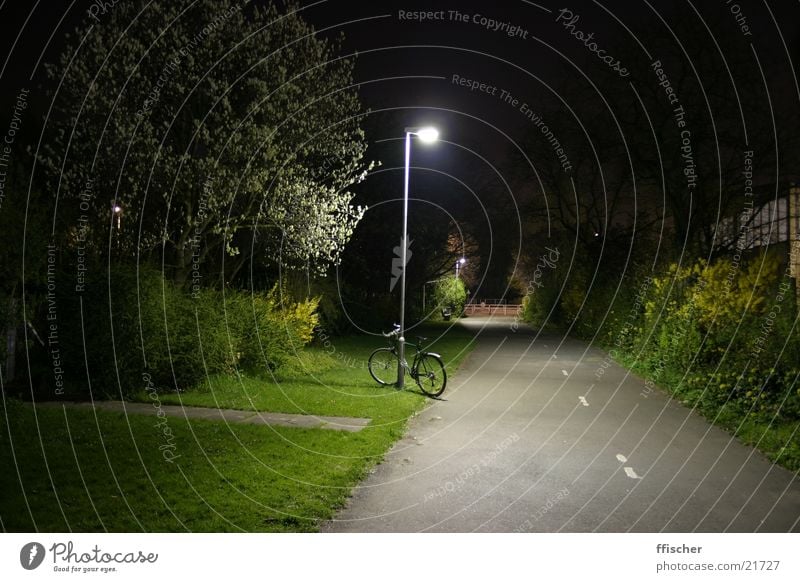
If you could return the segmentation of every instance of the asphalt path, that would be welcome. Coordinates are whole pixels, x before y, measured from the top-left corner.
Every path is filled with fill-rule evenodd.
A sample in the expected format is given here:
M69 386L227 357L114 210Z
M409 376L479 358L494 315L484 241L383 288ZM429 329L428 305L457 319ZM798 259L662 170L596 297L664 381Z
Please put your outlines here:
M411 421L409 430L354 493L347 506L322 531L379 532L775 532L800 531L800 479L705 420L702 416L610 361L606 353L577 340L537 332L524 326L514 329L513 318L470 318L463 323L478 332L477 345L448 386L442 401L435 402Z

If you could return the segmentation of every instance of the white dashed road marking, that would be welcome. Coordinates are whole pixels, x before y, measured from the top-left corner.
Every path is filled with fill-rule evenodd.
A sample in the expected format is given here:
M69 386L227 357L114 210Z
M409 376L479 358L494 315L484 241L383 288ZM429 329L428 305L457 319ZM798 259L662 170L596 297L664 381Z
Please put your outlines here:
M569 375L567 371L563 369L562 368L562 373L564 376L568 376Z
M624 467L624 470L627 476L633 479L640 479L643 477L638 476L634 469L630 467Z
M632 467L624 467L624 471L629 478L636 479L642 479L642 477L638 475ZM620 463L624 463L628 460L625 456L621 454L616 454L616 458Z

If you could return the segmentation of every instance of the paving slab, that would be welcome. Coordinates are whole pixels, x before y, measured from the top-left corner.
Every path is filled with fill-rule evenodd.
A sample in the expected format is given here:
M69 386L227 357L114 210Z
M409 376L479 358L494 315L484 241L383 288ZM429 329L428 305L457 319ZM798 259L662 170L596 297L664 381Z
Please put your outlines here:
M368 425L372 419L362 418L306 415L198 407L162 404L157 407L168 416L246 424L295 427L300 428L313 428L351 432L358 432ZM65 406L91 408L99 410L129 414L155 414L154 404L145 403L113 401L77 402L48 402L37 403L37 406Z

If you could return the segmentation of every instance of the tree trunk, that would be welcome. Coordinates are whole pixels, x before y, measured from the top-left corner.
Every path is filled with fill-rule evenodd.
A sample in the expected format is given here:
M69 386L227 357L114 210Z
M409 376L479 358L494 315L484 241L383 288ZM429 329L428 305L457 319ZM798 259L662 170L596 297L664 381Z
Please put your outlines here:
M16 342L17 331L16 318L16 300L10 297L8 307L7 342L7 349L5 372L5 383L12 382L15 378L15 364Z

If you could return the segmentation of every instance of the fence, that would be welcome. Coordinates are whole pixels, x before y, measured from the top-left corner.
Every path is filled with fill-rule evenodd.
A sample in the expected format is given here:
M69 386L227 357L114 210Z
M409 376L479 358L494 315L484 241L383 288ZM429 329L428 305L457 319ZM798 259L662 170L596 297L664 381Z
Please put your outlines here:
M467 315L489 315L516 316L522 311L522 304L494 304L483 302L485 303L472 303L465 305L464 312Z

